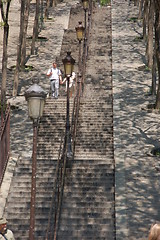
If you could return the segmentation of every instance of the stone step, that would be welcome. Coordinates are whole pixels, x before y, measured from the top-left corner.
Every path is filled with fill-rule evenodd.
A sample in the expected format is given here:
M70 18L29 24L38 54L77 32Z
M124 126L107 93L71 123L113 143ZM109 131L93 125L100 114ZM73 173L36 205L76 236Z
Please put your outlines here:
M100 225L98 221L97 223L95 222L94 224L90 223L82 224L84 225L80 224L81 225L77 224L72 224L71 222L71 227L75 228L76 232L77 231L83 230L82 231L85 229L91 230L94 229L94 231L106 231L106 229L111 225L109 224L114 224L113 221L112 222L111 220L103 224L102 222ZM60 228L62 231L66 231L68 229L70 221L67 225L67 220L66 223L61 226ZM98 222L98 226L97 224Z
M79 122L85 124L93 124L93 123L97 126L109 126L111 125L112 127L112 117L107 117L105 116L106 114L104 113L104 116L102 114L98 114L94 113L90 114L89 112L84 114L83 115L79 114L80 119ZM61 130L61 128L62 130L64 126L65 128L66 123L66 119L61 119L55 118L50 121L50 124L53 125L56 123L58 123L57 129ZM42 122L46 129L46 130L49 129L49 121L45 121L43 120L42 119L41 124ZM70 125L72 122L72 118L70 118ZM104 117L105 119L106 120L104 123ZM41 129L42 129L41 125L40 128ZM94 121L96 120L97 122Z
M71 168L66 169L66 174L67 180L69 176L70 178L70 174L72 174L74 178L75 176L76 178L77 174L80 179L78 180L81 180L81 175L82 177L82 181L84 177L85 178L92 177L98 179L100 177L105 177L110 179L111 178L113 179L115 175L115 174L112 168L112 164L111 163L99 165L98 164L91 167L87 166L82 167L76 166L78 167L74 166L71 162ZM110 169L112 169L111 173L110 170ZM97 173L97 178L96 176ZM101 178L100 179L101 181Z
M72 218L76 218L79 219L87 217L85 216L97 218L102 218L106 216L106 214L110 214L108 215L109 219L112 215L113 218L114 210L112 206L111 208L106 206L107 207L96 207L94 206L90 207L88 202L88 206L87 208L87 204L84 206L75 205L75 207L68 205L64 202L62 210L62 219L66 218L66 217L70 216L71 220ZM72 204L73 206L73 203Z
M91 154L96 156L97 155L101 155L106 154L106 158L108 158L109 154L111 156L113 155L113 151L110 150L108 144L99 144L99 142L96 142L96 141L91 144L88 143L88 141L81 141L81 139L77 139L76 142L76 152L83 155L86 154L91 155ZM58 158L58 153L60 149L60 145L55 145L55 147L52 143L52 146L47 146L43 144L39 144L38 156L42 155L40 154L44 155L48 154L48 156L52 158L52 156L54 156L56 154Z
M38 133L38 137L44 134L45 135L47 135L49 133L49 129L51 133L55 134L55 137L59 136L58 137L59 139L63 132L64 133L65 131L65 122L61 122L63 123L58 123L58 126L56 129L51 128L50 130L47 123L46 127L44 123L43 128L41 126ZM56 123L57 125L57 121L53 122L52 120L52 125L56 125L53 123ZM44 129L45 126L45 131Z
M95 183L95 185L99 183L93 181L94 178L97 181L102 181L108 179L108 180L113 179L114 179L114 175L113 170L109 172L109 169L110 165L108 168L105 164L105 168L99 170L97 165L96 169L87 169L75 168L73 169L71 165L72 170L68 169L66 169L66 179L67 181L70 176L72 173L71 178L75 179L74 180L74 182L78 180L80 183L87 181L87 184L89 184L93 182L93 186ZM42 179L42 177L38 177L38 173L36 179L37 183L42 182L42 185L46 184L50 184L52 183L48 183L53 181L53 184L55 179L54 180L53 176L50 178L47 173ZM31 178L25 179L22 174L22 177L19 179L13 181L13 184L17 184L19 186L24 184L28 184L31 182ZM55 176L56 171L54 171L53 173Z
M108 111L106 116L106 114L103 110L103 112L92 112L92 113L89 111L84 111L82 114L80 111L79 115L81 120L81 118L83 119L84 117L85 122L89 121L93 122L92 121L94 122L95 119L96 121L98 117L98 120L104 124L110 125L109 124L112 119L113 121L113 117L111 112L109 115ZM105 118L106 122L104 122L104 116L105 114Z
M115 192L113 187L111 187L111 183L109 183L109 186L104 188L104 187L97 186L91 185L87 186L85 185L80 187L80 185L78 184L71 184L70 183L69 188L71 188L74 192L73 196L68 189L69 195L72 195L72 198L76 193L76 198L80 198L82 197L81 194L87 192L86 195L88 194L88 196L92 196L95 194L101 194L101 197L105 197L106 196L106 192L103 191L108 191L111 193ZM21 196L21 197L28 196L30 195L31 187L28 187L27 189L23 187L19 187L19 188L12 192L11 190L11 193L12 197ZM41 189L38 185L36 189L37 191L37 199L39 196L42 197L44 193L44 196L49 193L52 194L53 189L54 190L53 186L46 186L46 188L41 187ZM103 182L101 186L105 184Z
M79 206L77 203L76 208L77 206L78 210L77 212L76 209L65 204L64 203L64 207L62 210L61 215L63 220L67 218L68 218L69 215L71 220L72 218L76 219L80 219L88 217L86 216L90 217L99 218L99 219L104 217L105 219L106 214L109 216L106 216L110 219L113 217L114 211L112 208L97 207L93 206L93 207ZM25 209L20 207L18 212L18 207L17 209L18 213L16 212L16 208L12 209L14 208L11 209L9 219L13 219L15 218L15 214L18 215L19 215L20 219L27 218L27 215L28 215L28 219L29 217L29 206ZM35 218L39 220L40 219L46 219L46 221L49 214L50 206L50 205L47 207L42 207L41 209L37 203ZM28 213L26 215L26 210ZM21 213L20 211L21 209ZM68 209L65 209L66 208Z
M53 178L53 174L54 174L56 170L54 169L50 169L50 170L42 168L41 169L38 167L37 166L36 174L37 180L41 180L42 179L46 180L50 178L52 176ZM21 177L27 177L27 174L29 174L28 177L32 171L32 168L17 167L19 168L16 169L15 176L18 175Z
M101 125L97 126L93 124L89 123L91 124L83 123L79 123L78 126L79 130L78 128L77 132L82 135L80 137L78 134L78 137L93 139L92 136L93 134L96 138L97 137L97 141L101 143L100 139L98 139L98 137L105 137L107 142L109 138L110 139L113 139L112 132L112 125L106 126L108 125ZM63 128L64 131L62 131L58 132L58 129L54 131L55 130L50 130L50 132L47 128L46 131L44 129L39 132L38 139L38 143L41 139L42 142L43 137L49 139L50 141L59 142L61 141L61 137L63 142L63 140L65 135L65 128ZM45 140L44 143L46 143Z
M30 204L31 197L31 193L29 192L22 192L24 193L20 194L20 196L18 192L17 195L13 193L11 193L11 195L7 198L7 202L8 202L10 206L16 207L15 202L19 204L17 204L17 209L20 205L22 207L26 207L24 206ZM44 197L44 191L42 194L38 194L37 192L36 197L36 202L37 206L38 204L43 202L44 200L50 204L47 206L50 206L51 198L52 200L52 195L53 191L48 191L46 195ZM22 197L23 194L23 199Z
M38 192L40 192L45 189L50 190L48 189L53 189L53 184L52 182L48 182L38 181L37 179L36 183L36 187ZM26 183L28 182L23 183L19 182L18 184L18 182L14 182L13 185L13 187L18 187L19 190L17 191L23 191L23 189L28 188L28 191L31 187L31 182Z
M79 169L76 169L72 171L69 170L71 169L66 169L66 175L65 179L66 183L70 183L72 187L73 186L77 186L81 189L82 188L98 187L99 185L99 187L104 185L104 182L108 181L108 184L113 183L114 183L114 176L113 169L104 169L101 171L92 170L88 171ZM55 176L53 179L53 175L49 178L36 178L37 192L40 192L41 190L46 188L46 192L47 191L54 186L55 182ZM24 191L28 191L28 187L30 188L31 183L31 179L29 176L28 180L24 180L24 177L20 177L19 180L20 181L16 180L13 181L13 185L17 185L18 187L18 191L16 188L13 192L17 191L19 192L23 192L24 187ZM106 185L106 189L108 188ZM45 175L48 176L48 174ZM96 179L95 180L95 181L92 180Z
M91 103L83 104L84 105L80 106L80 109L84 111L93 115L94 115L94 113L98 112L103 113L103 111L105 111L109 113L112 113L112 105L109 103L104 103L106 104L102 103L94 103L94 105L91 101Z
M14 177L22 178L21 177L31 178L32 172L30 171L25 171L27 172L23 171L25 172L21 171L17 171L14 175ZM42 180L44 175L44 178L51 178L52 179L54 175L55 171L54 171L50 173L42 173L42 172L39 174L41 177ZM38 178L38 174L37 172L37 176Z
M88 208L92 213L92 210L90 209L94 208L94 211L97 212L101 211L102 206L104 208L102 209L107 209L107 211L110 211L111 207L109 206L112 204L113 200L113 193L112 195L108 193L108 195L107 197L103 197L103 196L97 200L92 201L90 197L84 198L83 200L82 195L77 197L72 197L72 195L70 195L70 202L68 203L64 203L63 207L66 207L69 211L69 209L73 209L73 211L77 212L76 208L80 209L77 211L81 212L81 208L86 208L86 212ZM8 204L10 204L11 209L10 213L16 213L16 214L20 213L20 215L26 213L26 209L30 209L30 201L28 198L26 202L19 202L19 204L17 205L10 200L7 201ZM49 212L51 203L51 199L50 198L48 202L46 198L45 198L40 201L38 197L36 197L36 212L37 214L41 212L43 209L43 213L45 211ZM18 196L17 198L13 200L19 200ZM80 200L81 198L81 202Z
M55 169L55 160L50 160L47 158L46 158L44 163L44 160L39 159L39 157L37 157L37 162L38 168L42 168L51 169L49 168ZM17 168L24 168L22 167L27 168L31 168L32 162L32 161L30 162L26 161L23 161L19 162L19 164Z
M107 158L106 154L91 154L88 152L81 152L79 153L75 152L74 160L81 161L87 161L85 162L91 161L88 159L91 159L95 161L97 161L97 164L100 160L102 163L102 160L104 164L106 163L107 165L107 159L113 160L113 153L109 155L108 156ZM56 156L53 156L48 154L48 157L44 155L38 156L38 157L39 160L43 160L48 159L48 158L53 160L56 161L57 161L58 157L56 158L52 158ZM107 167L109 167L114 168L114 164L112 162L110 166ZM72 162L71 160L71 164L72 166Z
M108 150L109 149L103 149L102 151L102 148L97 146L97 147L93 152L94 145L91 147L87 146L89 147L86 149L84 148L84 144L82 145L78 145L80 146L76 147L75 151L75 155L78 159L78 155L81 158L85 157L83 158L85 159L86 157L92 159L90 158L97 159L99 157L100 159L100 157L104 158L106 155L106 159L111 158L109 159L113 159L113 152Z
M74 239L75 240L83 239L87 240L92 239L99 239L103 240L110 239L114 239L114 232L113 234L112 230L108 230L98 231L97 229L97 231L93 229L94 230L91 230L87 229L83 231L79 230L76 231L68 229L68 230L63 231L63 230L57 235L59 235L58 239L61 240L66 239L64 240L68 240L71 238L68 236L75 236Z

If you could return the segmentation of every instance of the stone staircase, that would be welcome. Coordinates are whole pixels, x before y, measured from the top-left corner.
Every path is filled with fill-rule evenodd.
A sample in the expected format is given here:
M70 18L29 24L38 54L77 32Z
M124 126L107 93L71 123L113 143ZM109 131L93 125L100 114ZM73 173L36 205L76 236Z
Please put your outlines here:
M18 162L18 166L14 175L14 179L12 185L9 196L7 200L7 204L8 208L6 210L7 214L6 215L9 222L9 226L14 230L15 239L28 239L29 233L29 227L30 207L30 203L31 169L31 160L24 159ZM54 175L55 169L55 165L51 163L51 160L45 160L45 165L43 161L38 159L37 170L37 183L36 206L36 217L35 215L36 220L35 235L36 239L44 239L47 226L47 221L49 210L50 203L51 199L51 195L53 190Z
M37 189L36 196L36 212L35 216L36 220L35 225L35 239L45 239L47 228L50 206L55 179L55 175L59 150L61 142L61 136L64 134L65 128L66 100L63 96L56 100L48 97L45 107L44 115L41 121L40 127L38 131L38 144L37 167L37 174L36 185ZM29 233L30 204L31 181L32 167L32 159L26 158L22 157L24 158L20 158L15 169L12 183L6 205L5 214L8 220L9 224L13 230L16 239L28 239ZM71 105L72 107L72 100Z
M114 182L114 165L113 142L113 122L112 99L111 55L111 38L110 7L94 9L92 28L90 36L89 57L87 62L87 66L85 86L80 108L75 153L75 158L66 170L65 182L60 220L58 232L58 239L72 239L76 240L105 239L111 240L115 239ZM66 97L64 95L57 100L48 98L45 107L45 111L40 125L38 137L37 176L36 213L35 236L35 240L44 240L47 228L50 207L50 203L54 186L56 167L61 139L65 131ZM5 210L5 214L9 223L9 227L13 230L16 240L24 239L28 240L29 230L30 203L31 169L31 159L27 157L19 160L14 175ZM71 99L71 107L73 102Z
M60 225L59 223L58 239L72 239L77 240L81 239L85 240L94 239L107 239L111 240L115 239L115 217L114 194L114 165L113 142L113 122L112 99L111 55L111 27L109 19L110 19L110 7L106 8L94 9L93 24L90 38L89 53L89 58L87 62L85 87L80 109L77 135L74 161L71 164L71 168L66 170L66 177L63 198ZM97 21L101 21L100 27L96 27Z

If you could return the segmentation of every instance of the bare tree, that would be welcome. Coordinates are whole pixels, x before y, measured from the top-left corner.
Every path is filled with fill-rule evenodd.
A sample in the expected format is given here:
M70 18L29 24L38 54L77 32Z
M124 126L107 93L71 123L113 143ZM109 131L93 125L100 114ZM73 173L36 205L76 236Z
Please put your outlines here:
M21 10L20 21L20 25L19 42L17 48L17 57L16 66L14 74L14 78L13 91L12 95L15 96L17 95L19 80L19 73L20 69L25 67L26 59L26 38L27 34L28 20L29 16L30 2L32 0L21 0Z
M9 29L8 18L10 6L11 0L9 0L5 3L3 2L5 1L0 0L0 4L1 14L3 22L4 27L3 42L3 48L2 65L2 76L1 93L1 119L3 119L3 112L6 100L6 90L7 72L7 59L8 61L7 53L8 41ZM4 5L5 4L6 4L5 8Z
M143 39L147 40L146 39L147 33L147 24L148 20L147 22L148 12L148 0L144 0L144 4L143 17Z
M24 28L21 30L23 31L22 36L22 41L21 56L21 67L24 67L26 63L26 44L27 32L28 24L29 16L30 8L30 4L31 0L25 0L24 18L24 24L23 22Z
M51 7L55 7L57 5L58 1L59 0L50 0L50 5Z
M155 5L155 34L156 50L157 65L158 71L158 86L156 98L156 102L155 107L156 109L160 109L160 43L159 45L160 41L160 5L159 0L156 0L154 1Z
M43 28L44 20L44 11L43 13L44 9L44 0L41 0L40 5L40 30L44 29Z
M55 7L57 5L58 1L56 0L46 0L46 6L45 13L45 17L46 19L49 18L49 8L51 7Z
M48 19L49 15L50 1L51 0L46 0L46 5L45 14L45 18Z
M39 27L39 22L40 6L40 0L36 0L36 9L34 22L33 31L32 41L31 48L31 54L33 55L35 52L35 44L37 37L38 39Z
M143 15L143 10L144 0L139 0L139 12L138 19L141 19Z
M152 95L156 95L156 89L157 75L156 68L157 68L156 53L156 46L154 43L153 61L152 70L152 82L151 93Z
M148 29L147 44L146 54L147 56L147 64L149 68L152 68L153 62L153 33L154 17L154 5L153 0L150 0L149 3L149 7L148 5L149 9L148 22Z

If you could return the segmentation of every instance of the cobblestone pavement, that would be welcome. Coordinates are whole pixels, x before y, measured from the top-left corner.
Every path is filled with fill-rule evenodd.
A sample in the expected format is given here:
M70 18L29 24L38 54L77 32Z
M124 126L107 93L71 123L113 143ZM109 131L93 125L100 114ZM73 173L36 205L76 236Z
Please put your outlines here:
M160 207L159 200L160 185L159 180L159 159L149 154L153 147L159 147L159 143L160 127L159 129L160 118L159 114L147 110L148 104L155 102L155 98L149 95L151 83L151 73L147 71L141 71L142 67L145 63L145 53L144 42L139 40L142 33L141 21L136 22L131 21L133 17L137 17L138 8L132 5L129 6L125 0L112 0L112 22L113 70L113 89L114 131L114 142L116 174L116 218L117 240L126 239L134 240L137 239L142 240L147 239L148 233L151 223L159 220L160 216L159 211ZM31 121L27 118L27 109L23 94L26 87L31 83L30 78L36 78L40 76L40 85L46 90L48 90L48 83L45 76L46 70L51 63L51 59L59 55L63 36L64 29L68 26L70 6L77 3L74 1L69 1L58 6L52 14L55 18L54 25L49 21L45 23L45 27L41 33L42 36L47 36L48 39L55 39L54 44L55 52L53 52L53 46L52 41L47 41L47 51L43 42L38 47L38 53L31 57L28 63L33 65L38 70L28 73L22 74L21 78L25 77L28 81L25 86L20 86L18 98L10 99L11 103L14 107L11 118L11 156L1 189L0 202L0 214L3 215L3 208L16 162L18 157L27 157L31 155L32 127ZM9 66L13 65L15 61L16 46L15 42L16 34L14 40L9 47L12 51L9 62ZM13 5L17 0L13 0Z
M160 115L147 111L148 105L155 102L155 99L149 95L151 83L151 73L146 71L140 71L141 67L145 64L145 53L144 42L138 40L142 33L141 22L129 21L138 15L138 7L130 6L123 0L113 0L112 5L112 30L113 35L112 39L113 51L113 95L114 101L113 105L114 113L114 143L116 171L116 217L117 239L141 239L146 239L152 222L160 220L159 209L160 209L159 200L160 187L158 165L158 158L148 155L153 147L159 147L159 139L160 131L159 127L160 121Z

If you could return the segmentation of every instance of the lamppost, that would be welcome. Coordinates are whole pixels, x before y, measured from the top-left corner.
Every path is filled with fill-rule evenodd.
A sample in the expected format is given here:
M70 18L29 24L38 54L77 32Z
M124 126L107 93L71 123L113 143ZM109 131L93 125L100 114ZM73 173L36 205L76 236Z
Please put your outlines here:
M87 33L87 19L86 21L87 15L87 11L89 7L89 0L82 0L83 7L85 14L85 21L84 19L85 25L85 31L84 44L84 49L86 47Z
M28 114L31 119L32 119L33 123L33 143L32 162L32 171L31 190L31 196L30 215L30 219L29 238L30 240L34 240L35 220L35 210L36 190L36 177L37 149L37 132L39 120L42 116L45 103L46 96L47 94L40 86L35 83L25 92L25 98L28 103Z
M79 42L79 72L80 74L82 69L81 68L81 60L82 62L81 57L81 41L82 41L84 36L84 32L85 28L82 26L82 22L80 21L79 20L79 25L74 29L76 29L77 39Z
M71 157L72 156L71 139L70 127L69 110L69 104L70 106L69 99L69 81L73 71L74 63L75 65L75 60L72 58L71 53L72 52L67 52L67 55L66 56L62 61L64 65L64 69L65 75L67 79L67 110L66 115L67 113L66 120L66 140L65 144L67 144L67 157Z

